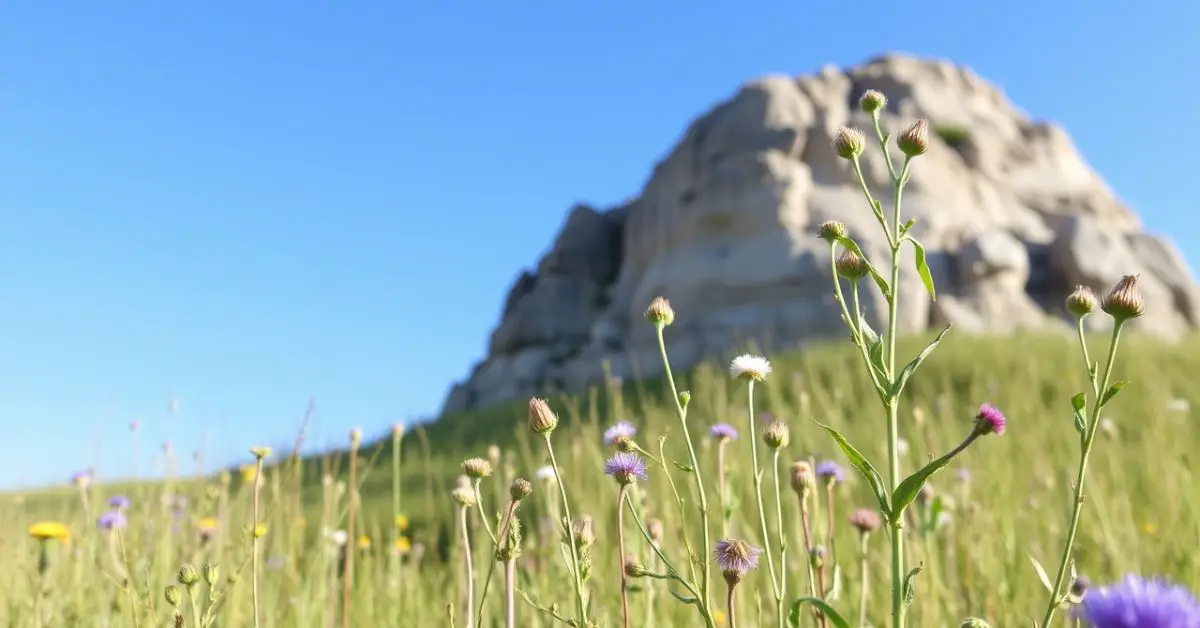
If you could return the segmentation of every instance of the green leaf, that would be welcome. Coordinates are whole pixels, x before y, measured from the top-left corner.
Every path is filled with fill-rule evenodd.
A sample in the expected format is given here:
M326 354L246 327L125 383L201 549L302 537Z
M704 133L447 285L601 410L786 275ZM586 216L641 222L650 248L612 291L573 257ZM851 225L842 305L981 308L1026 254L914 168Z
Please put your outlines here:
M1057 594L1053 589L1053 587L1047 573L1040 563L1032 555L1028 555L1029 558L1039 579L1047 591L1057 596Z
M908 572L903 581L903 602L906 607L911 606L914 601L916 596L915 587L915 577L923 570L923 564L913 568Z
M689 473L693 472L693 468L689 465L672 460L673 465L682 471Z
M905 239L911 242L915 250L915 263L916 269L920 278L932 300L936 301L936 291L931 272L928 266L926 251L922 244L916 239L910 236Z
M906 235L909 230L915 225L916 218L911 218L902 225L900 229L900 233L902 237Z
M1086 406L1086 394L1082 392L1075 395L1071 400L1072 406L1076 412L1080 412L1084 410Z
M1100 405L1104 406L1124 388L1129 382L1124 380L1122 380L1111 385L1101 398Z
M835 609L822 599L814 597L805 596L797 599L792 602L788 618L789 625L793 628L798 628L801 624L801 608L804 603L808 603L820 610L830 621L837 628L850 628L849 624Z
M934 351L943 338L952 328L952 324L945 328L910 362L903 369L893 385L893 389L890 392L893 397L898 397L909 379L922 362Z
M906 478L898 485L892 496L892 502L893 523L897 522L902 515L904 509L913 502L929 478L949 464L954 457L948 454L931 461L922 468Z
M891 293L887 282L865 255L857 243L849 237L841 237L837 239L841 245L849 249L860 257L866 263L869 273L885 297L891 299Z
M842 451L847 457L851 463L866 479L875 493L880 507L881 513L890 518L890 510L882 476L875 467L839 432L833 428L817 422L819 426L831 434Z
M698 601L696 598L683 596L682 594L678 593L672 589L668 588L668 590L672 596L682 603L690 605L694 605L698 603Z

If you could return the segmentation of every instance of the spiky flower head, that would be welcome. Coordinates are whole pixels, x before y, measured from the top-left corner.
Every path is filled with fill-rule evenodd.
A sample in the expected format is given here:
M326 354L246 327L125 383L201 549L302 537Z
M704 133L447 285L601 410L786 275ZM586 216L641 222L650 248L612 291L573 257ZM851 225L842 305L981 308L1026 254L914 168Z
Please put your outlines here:
M613 477L622 485L627 485L632 483L637 479L647 480L646 462L636 453L624 452L617 452L605 462L605 474Z
M54 521L43 521L31 525L28 529L29 536L39 541L45 541L54 540L62 542L70 541L70 533L65 524Z
M831 243L848 236L848 230L845 224L839 221L833 220L828 220L818 224L818 237Z
M746 573L758 567L759 557L762 550L751 545L743 539L739 538L719 540L715 545L714 558L730 586L735 585L743 579Z
M736 429L731 425L727 423L716 423L710 429L710 436L719 442L725 442L737 439L738 433Z
M1102 309L1111 316L1115 321L1122 322L1128 319L1139 317L1145 313L1145 302L1138 284L1138 275L1126 275L1116 283L1103 300Z
M1127 575L1121 582L1090 590L1084 600L1079 614L1091 628L1200 628L1200 605L1193 593L1179 585L1175 585L1160 579L1147 579L1134 575Z
M772 372L772 368L768 360L764 357L747 354L742 354L733 359L730 366L730 373L733 378L740 379L758 381L765 381L768 375Z
M929 143L929 134L928 121L924 119L918 119L903 133L897 138L897 143L901 151L909 158L921 155L928 151Z
M489 476L493 473L493 468L491 463L487 460L480 458L470 458L463 461L461 467L464 473L469 477L476 480Z
M121 495L114 495L108 499L108 503L111 508L122 510L129 509L131 502L128 497Z
M813 468L809 462L804 460L798 460L791 467L791 485L794 491L802 498L806 498L809 493L816 485L816 480Z
M205 563L201 568L202 577L207 585L212 586L218 581L220 573L219 566L215 563Z
M182 585L190 587L198 583L200 579L200 576L196 568L191 563L185 563L180 568L177 574L177 581Z
M523 478L515 478L510 487L510 496L513 501L519 501L529 495L533 492L533 486L529 481Z
M865 146L865 137L862 131L855 128L847 127L841 127L835 133L832 144L838 156L850 160L855 159L862 154Z
M843 468L835 462L831 460L826 460L817 464L815 472L817 477L822 480L828 485L835 485L842 484L845 480L845 472Z
M178 608L182 598L181 591L177 585L169 585L164 588L164 597L168 603L173 607Z
M470 508L476 506L476 497L473 488L459 486L452 491L452 497L457 504L463 508Z
M547 401L537 398L531 398L529 402L528 425L531 431L536 434L549 434L557 427L559 419L551 409Z
M1077 285L1072 293L1067 297L1065 302L1067 310L1077 318L1082 318L1094 312L1098 306L1098 299L1090 288L1083 285Z
M256 459L261 460L265 459L271 455L272 451L270 447L262 446L251 447L250 452Z
M989 404L985 403L981 405L976 417L976 430L982 435L993 433L1000 435L1004 433L1006 426L1006 418L1000 410Z
M582 515L574 522L572 530L573 538L577 545L581 547L589 547L595 543L594 523L591 515Z
M786 424L776 419L762 428L762 437L764 442L770 449L775 450L786 447L790 439L790 433Z
M884 94L876 90L871 89L864 92L860 99L860 106L862 110L867 113L874 113L880 111L886 106L887 100Z
M103 513L97 520L97 528L104 530L116 530L125 528L127 525L127 519L123 512L118 509Z
M605 430L603 434L603 441L605 445L616 445L619 447L632 443L633 439L637 432L636 427L627 421L620 421Z
M879 515L876 511L865 508L859 508L852 513L849 519L852 526L861 534L869 534L879 529L882 523Z
M835 268L838 274L853 281L859 280L867 275L869 271L868 263L860 256L852 250L848 249L844 249L838 256L835 262Z
M972 617L966 619L960 624L959 628L990 628L990 626L985 620L978 618Z
M667 326L672 324L675 318L675 313L668 300L660 296L654 299L648 307L645 313L646 320L656 325Z
M683 390L678 393L677 398L681 406L686 409L690 403L691 397L691 393L687 390Z

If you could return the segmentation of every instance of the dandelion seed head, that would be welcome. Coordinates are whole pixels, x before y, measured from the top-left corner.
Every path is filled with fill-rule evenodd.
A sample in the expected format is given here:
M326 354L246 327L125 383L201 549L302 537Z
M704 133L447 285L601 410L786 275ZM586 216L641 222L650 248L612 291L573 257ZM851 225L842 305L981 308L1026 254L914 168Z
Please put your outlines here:
M771 374L772 368L769 361L764 357L747 354L743 354L738 356L731 361L730 368L730 374L732 378L759 381L765 381L767 377Z

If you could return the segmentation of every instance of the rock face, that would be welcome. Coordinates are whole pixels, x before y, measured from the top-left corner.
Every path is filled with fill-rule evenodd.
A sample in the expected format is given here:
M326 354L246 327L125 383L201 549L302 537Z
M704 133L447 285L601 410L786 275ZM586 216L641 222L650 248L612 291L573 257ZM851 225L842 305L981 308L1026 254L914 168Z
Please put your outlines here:
M904 334L953 322L959 330L1001 332L1063 322L1062 300L1077 283L1102 293L1124 273L1138 273L1150 310L1137 325L1168 337L1200 324L1200 291L1182 255L1169 241L1141 232L1138 219L1085 162L1061 127L1034 121L1013 106L999 90L965 68L939 61L890 55L844 70L828 67L809 77L768 76L745 85L730 99L696 120L652 174L638 198L610 210L574 207L553 246L534 272L523 272L510 291L486 358L450 392L443 411L456 412L553 390L578 390L602 377L605 363L618 378L657 373L661 369L651 326L643 320L644 309L656 295L666 296L680 315L668 332L673 367L684 368L705 358L725 356L751 339L767 350L786 349L808 339L845 333L831 289L827 244L815 237L816 224L832 218L844 222L870 258L886 267L886 244L847 162L836 157L830 140L841 125L871 129L870 118L858 110L857 97L870 88L888 96L883 128L899 133L916 117L928 118L934 131L930 151L915 161L904 199L904 214L917 220L913 233L926 247L940 294L932 303L909 265L899 288L906 293L898 325ZM869 146L862 164L869 187L889 212L890 180L878 148ZM886 307L874 290L864 305L877 330Z

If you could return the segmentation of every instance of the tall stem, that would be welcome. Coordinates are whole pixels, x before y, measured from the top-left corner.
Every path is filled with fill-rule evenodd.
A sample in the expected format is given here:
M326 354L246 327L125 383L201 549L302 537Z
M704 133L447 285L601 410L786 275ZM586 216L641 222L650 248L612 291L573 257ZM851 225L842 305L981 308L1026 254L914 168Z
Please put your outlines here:
M545 435L545 444L555 475L555 482L560 494L561 505L565 522L563 525L567 543L570 549L571 569L573 575L579 616L581 625L587 625L587 608L583 591L583 584L578 549L571 536L571 528L573 521L560 469L552 447L550 435L548 431Z
M256 464L256 472L253 489L253 515L251 527L252 551L252 592L253 620L255 628L259 627L260 616L259 581L259 555L258 546L259 542L260 508L260 495L264 464L262 456L258 456Z
M717 453L718 475L718 490L721 509L721 521L722 537L728 536L728 507L726 483L726 470L725 466L726 446L729 441L725 439L721 439L718 443Z
M809 578L809 592L812 597L824 597L823 583L818 586L818 575L812 561L814 546L811 525L811 518L807 494L800 497L801 522L803 537L807 558L806 562ZM824 627L827 621L825 615L814 609L814 616L818 625Z
M859 607L859 622L858 624L860 628L867 626L867 614L869 595L869 577L870 573L868 557L868 549L869 533L862 533L860 536L860 543L859 552L861 571L861 587Z
M779 591L776 597L777 614L780 627L784 626L785 616L785 604L787 563L786 559L787 551L787 537L783 523L780 475L780 450L776 449L773 456L773 469L777 526L777 532L780 545Z
M898 177L893 177L894 191L893 215L889 226L892 235L890 297L887 302L889 308L885 350L887 373L890 379L896 376L896 349L899 294L900 262L900 214L904 181L907 175L910 162L906 159ZM902 586L905 573L904 550L904 539L902 525L902 513L894 513L891 538L892 614L894 628L903 628L905 623ZM898 447L899 398L890 394L886 404L887 418L889 494L893 494L902 480Z
M511 558L505 562L505 628L516 628L515 615L515 560Z
M729 628L736 628L736 617L734 599L735 586L732 583L728 588L727 598L726 602Z
M464 556L465 568L466 602L465 606L466 618L465 626L474 626L474 573L472 553L468 531L468 522L467 507L463 506L460 510L459 524Z
M1079 465L1075 485L1073 507L1067 537L1043 620L1041 624L1042 628L1048 628L1060 603L1062 589L1072 554L1083 504L1088 462L1096 434L1098 430L1099 414L1103 406L1100 395L1108 388L1112 369L1119 343L1122 322L1115 322L1108 354L1100 385L1093 381L1094 402L1081 449ZM1080 342L1085 343L1081 323L1079 329ZM1090 370L1091 364L1086 366ZM1086 344L1084 350L1086 356Z
M623 624L624 628L630 628L630 612L628 598L628 588L627 584L628 578L625 568L625 538L623 528L623 505L627 498L628 484L622 484L619 493L617 507L617 522L618 548L620 567L620 578Z
M778 602L782 597L775 569L774 559L771 548L762 494L762 471L757 454L757 430L755 430L754 406L753 402L754 394L754 379L748 379L748 440L750 441L754 474L754 483L763 547L763 552L767 557L774 598ZM781 615L778 622L783 626L783 619Z
M342 580L342 597L341 624L342 628L350 628L350 601L354 567L355 545L357 541L357 537L355 529L358 506L357 462L358 448L358 438L352 437L349 459L349 499L347 521L348 544L345 549L344 556Z

